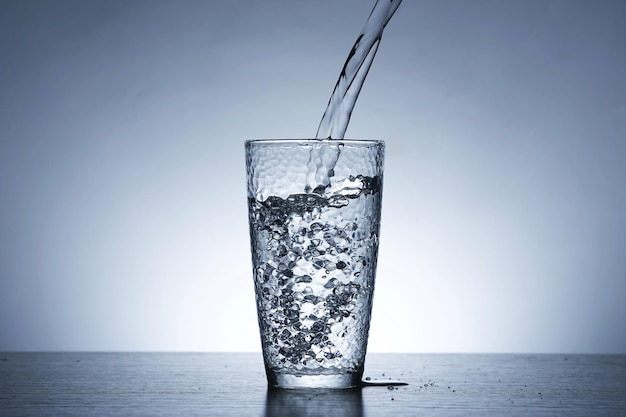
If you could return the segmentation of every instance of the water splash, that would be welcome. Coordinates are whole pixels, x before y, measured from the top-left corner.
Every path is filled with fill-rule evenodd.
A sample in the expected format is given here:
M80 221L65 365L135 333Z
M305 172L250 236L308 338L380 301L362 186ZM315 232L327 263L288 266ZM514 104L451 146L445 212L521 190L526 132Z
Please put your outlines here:
M330 179L334 174L333 170L341 151L341 143L330 145L326 142L336 139L343 139L349 123L351 115L364 82L378 49L384 29L400 4L402 0L377 0L366 22L348 56L321 120L315 137L321 141L320 145L312 148L307 166L308 170L305 192L310 193L322 194L330 183Z

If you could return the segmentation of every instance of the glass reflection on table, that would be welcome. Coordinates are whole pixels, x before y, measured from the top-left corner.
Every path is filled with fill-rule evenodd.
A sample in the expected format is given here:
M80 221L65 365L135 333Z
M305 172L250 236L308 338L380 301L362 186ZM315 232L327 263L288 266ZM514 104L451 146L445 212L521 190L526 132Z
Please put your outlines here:
M355 388L353 389L274 389L268 389L266 398L265 411L265 417L286 416L323 416L346 417L361 417L365 414L363 412L362 388Z

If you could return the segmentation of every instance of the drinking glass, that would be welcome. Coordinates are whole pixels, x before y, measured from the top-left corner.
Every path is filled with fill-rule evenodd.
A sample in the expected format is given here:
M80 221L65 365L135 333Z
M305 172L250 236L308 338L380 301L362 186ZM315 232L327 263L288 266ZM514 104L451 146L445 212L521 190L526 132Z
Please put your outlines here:
M360 140L277 139L273 140L253 140L245 142L249 220L254 284L262 350L269 388L347 388L360 386L363 373L373 298L379 241L384 153L384 141Z

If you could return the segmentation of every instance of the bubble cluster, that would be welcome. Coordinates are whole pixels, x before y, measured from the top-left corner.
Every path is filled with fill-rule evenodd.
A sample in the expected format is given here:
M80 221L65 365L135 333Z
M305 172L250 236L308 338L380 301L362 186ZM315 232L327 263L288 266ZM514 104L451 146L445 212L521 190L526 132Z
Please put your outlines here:
M380 179L356 176L330 187L322 194L293 194L284 199L273 195L262 202L249 198L249 206L255 286L262 342L266 363L275 370L298 374L334 372L338 369L352 369L362 362L368 333L378 245L380 194Z

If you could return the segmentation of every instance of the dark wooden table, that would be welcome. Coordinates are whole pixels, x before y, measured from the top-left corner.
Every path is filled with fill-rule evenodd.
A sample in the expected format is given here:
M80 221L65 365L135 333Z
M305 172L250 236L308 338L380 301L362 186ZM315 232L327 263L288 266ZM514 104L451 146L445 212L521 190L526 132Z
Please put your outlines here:
M626 416L626 355L392 354L371 354L367 356L366 375L373 379L402 379L410 385L392 388L374 387L343 391L289 390L268 393L260 354L249 353L0 353L0 416L197 416L299 416L500 416L504 415L587 416Z

